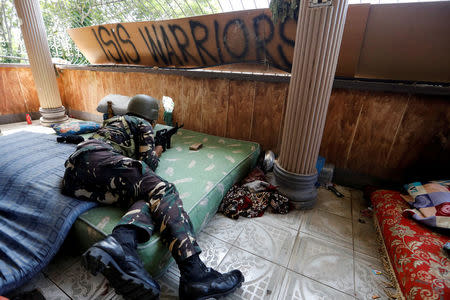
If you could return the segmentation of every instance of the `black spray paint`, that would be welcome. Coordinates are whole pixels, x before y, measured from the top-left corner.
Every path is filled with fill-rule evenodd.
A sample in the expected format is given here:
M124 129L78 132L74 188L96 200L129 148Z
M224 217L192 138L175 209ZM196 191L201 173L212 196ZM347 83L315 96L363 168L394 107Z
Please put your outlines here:
M140 35L135 38L142 38L147 49L137 49L124 25L119 23L115 28L109 29L103 26L99 26L91 31L108 61L119 63L130 63L137 64L141 62L142 51L148 51L156 63L163 65L209 65L222 64L226 62L245 62L249 61L251 37L255 37L256 61L263 61L282 69L290 71L292 64L288 59L283 49L287 47L294 47L294 40L288 38L285 34L286 22L280 24L278 33L275 32L275 27L271 18L263 13L254 17L251 21L252 28L248 28L245 22L240 17L228 21L222 29L218 21L214 20L214 32L209 32L209 27L199 21L189 20L189 34L183 28L176 24L159 25L159 32L153 24L150 28L142 24L138 29ZM229 43L230 39L238 35L242 37L242 49L231 48ZM277 53L269 53L267 45L273 43L275 33L280 35L281 43L272 48L277 49ZM212 39L217 49L214 53L204 45ZM193 44L197 53L191 53L188 49ZM231 57L233 61L228 61L224 59L225 54ZM268 34L264 34L264 28L268 28ZM275 56L281 59L277 64ZM131 51L125 50L131 48ZM201 62L196 58L200 58Z

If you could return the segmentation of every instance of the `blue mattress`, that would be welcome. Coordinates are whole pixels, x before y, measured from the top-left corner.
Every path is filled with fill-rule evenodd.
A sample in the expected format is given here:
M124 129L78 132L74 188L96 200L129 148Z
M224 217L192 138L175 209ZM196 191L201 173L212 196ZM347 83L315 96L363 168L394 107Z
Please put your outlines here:
M60 191L60 185L64 172L64 163L67 158L75 149L75 145L57 144L55 135L51 135L27 132L21 132L5 136L0 136L0 295L7 293L29 280L43 268L47 265L57 252L74 222L80 214L93 207L97 203L86 202L62 195Z

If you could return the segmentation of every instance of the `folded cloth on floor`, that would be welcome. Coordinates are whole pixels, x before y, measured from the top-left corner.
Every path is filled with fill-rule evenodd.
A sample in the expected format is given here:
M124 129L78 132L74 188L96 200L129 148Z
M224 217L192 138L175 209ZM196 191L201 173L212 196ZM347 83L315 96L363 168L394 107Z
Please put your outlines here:
M246 188L251 192L260 192L266 190L267 187L271 185L270 184L264 181L259 180L255 180L255 181L244 184L242 187Z
M224 198L219 208L219 211L229 218L237 219L241 216L249 218L260 217L264 214L265 210L270 206L275 213L285 214L289 212L289 199L278 192L276 187L267 183L264 174L260 169L256 168L243 180L241 184L237 184L233 185Z
M450 229L450 191L448 188L450 181L437 181L422 185L420 182L416 182L405 185L405 188L408 192L409 196L402 195L402 197L412 208L403 211L403 216L411 218L426 225L433 227L445 229Z

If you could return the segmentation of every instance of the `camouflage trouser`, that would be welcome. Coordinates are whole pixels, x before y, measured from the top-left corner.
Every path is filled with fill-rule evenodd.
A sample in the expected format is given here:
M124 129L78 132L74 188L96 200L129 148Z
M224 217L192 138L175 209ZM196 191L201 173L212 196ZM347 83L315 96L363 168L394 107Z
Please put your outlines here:
M129 158L114 152L110 145L96 140L88 140L78 146L77 150L69 158L65 164L66 169L62 185L63 193L83 200L96 201L105 204L116 204L129 210L122 218L117 226L126 225L133 225L140 229L138 236L139 242L144 242L149 239L155 228L159 230L162 242L167 246L176 260L180 261L194 254L201 252L194 236L192 224L189 217L183 208L182 202L174 185L158 176L143 162Z

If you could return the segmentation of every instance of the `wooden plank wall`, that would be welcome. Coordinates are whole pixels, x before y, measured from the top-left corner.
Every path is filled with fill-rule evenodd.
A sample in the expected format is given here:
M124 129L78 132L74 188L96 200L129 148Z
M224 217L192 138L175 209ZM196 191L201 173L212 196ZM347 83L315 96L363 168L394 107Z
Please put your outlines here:
M350 90L346 89L334 89L330 101L320 152L328 161L343 169L387 179L401 179L428 165L443 169L449 167L450 151L450 108L448 96L432 96ZM82 112L95 113L98 101L107 94L114 93L126 95L145 93L160 99L165 95L172 97L175 102L174 120L185 124L185 128L223 136L259 142L266 149L278 150L288 84L218 79L198 79L181 76L140 73L103 72L82 70L62 70L58 78L63 104L68 108ZM0 115L38 111L39 105L30 70L25 68L0 68L1 89L0 94Z
M35 85L30 68L28 67L19 68L15 67L2 67L0 70L0 115L4 115L37 112L39 109L39 102Z
M450 105L448 96L411 95L394 93L360 91L341 89L334 89L330 101L320 152L329 161L334 163L337 167L347 169L357 173L370 175L386 179L404 180L428 172L437 177L447 175L450 164Z
M210 134L233 138L257 141L268 149L277 149L283 114L283 110L287 95L288 83L273 83L249 81L238 81L223 79L200 79L174 75L160 75L145 73L130 73L87 71L80 70L61 70L64 89L63 103L66 107L83 112L96 113L97 104L101 98L109 94L133 95L143 93L161 100L163 95L171 97L175 101L174 121L184 123L186 129L196 130ZM160 114L160 122L162 122L162 114Z

